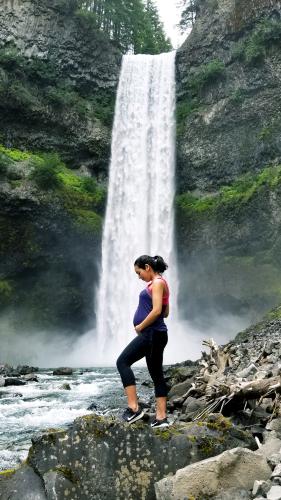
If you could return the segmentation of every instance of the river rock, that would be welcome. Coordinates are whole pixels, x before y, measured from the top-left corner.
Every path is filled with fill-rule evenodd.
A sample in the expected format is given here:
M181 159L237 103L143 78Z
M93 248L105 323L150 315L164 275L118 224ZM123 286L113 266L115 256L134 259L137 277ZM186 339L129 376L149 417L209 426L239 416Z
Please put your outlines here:
M45 500L47 499L41 479L29 465L23 465L20 469L2 473L0 475L0 500Z
M237 488L237 483L239 479L239 488L247 490L253 487L254 482L257 478L267 480L270 476L271 470L264 457L244 448L236 448L225 452L219 455L188 466L176 472L175 476L165 478L157 482L155 485L156 496L158 500L181 500L188 497L203 498L219 494L230 488Z
M68 383L64 383L60 388L60 389L65 390L71 390L71 388L69 384Z
M154 430L141 421L131 426L114 418L107 418L94 415L88 415L77 419L67 431L51 431L34 437L28 457L28 465L32 467L40 477L48 493L54 495L47 498L71 498L71 500L99 500L103 498L107 500L125 499L132 500L138 499L149 500L155 499L154 482L179 469L204 458L219 453L229 447L244 443L248 446L255 447L254 439L247 433L234 429L228 420L221 417L221 425L204 422L174 425L164 430ZM0 484L0 498L2 493ZM258 460L264 460L262 456ZM29 490L25 487L25 493Z
M168 394L169 401L171 401L176 398L178 398L182 396L189 390L191 386L191 382L188 380L185 381L180 383L179 383L173 386L170 390Z
M59 368L58 368L53 371L53 375L58 376L68 376L73 374L73 369L69 367L61 367Z
M39 371L39 369L38 367L34 367L26 365L19 365L16 369L20 374L21 375L25 375L35 373Z
M20 379L14 378L6 378L5 381L5 386L13 386L26 385L26 381Z
M27 381L31 381L38 382L38 377L33 373L28 373L30 374L23 375L23 379Z

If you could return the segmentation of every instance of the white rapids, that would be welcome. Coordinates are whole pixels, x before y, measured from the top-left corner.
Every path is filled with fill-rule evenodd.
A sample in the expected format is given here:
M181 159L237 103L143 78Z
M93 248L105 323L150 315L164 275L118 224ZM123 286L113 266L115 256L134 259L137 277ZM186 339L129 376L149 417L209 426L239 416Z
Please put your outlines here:
M101 277L97 303L97 330L98 348L96 354L100 363L112 364L118 354L133 337L134 333L132 318L137 305L138 295L143 285L138 280L133 267L134 260L142 254L161 255L171 268L171 275L167 274L174 303L176 303L177 277L174 247L174 213L173 209L175 168L175 51L155 56L147 55L124 55L118 90L114 121L107 207L102 245L102 262Z

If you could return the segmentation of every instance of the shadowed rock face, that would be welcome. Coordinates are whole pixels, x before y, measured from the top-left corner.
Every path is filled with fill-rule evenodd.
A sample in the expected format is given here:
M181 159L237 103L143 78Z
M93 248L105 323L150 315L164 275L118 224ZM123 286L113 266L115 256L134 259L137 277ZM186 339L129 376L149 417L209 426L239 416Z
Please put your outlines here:
M77 419L68 431L52 431L33 439L33 445L29 453L28 464L43 481L48 499L69 497L73 500L110 500L121 499L132 500L139 498L146 500L155 499L154 482L186 465L221 452L230 447L234 447L242 444L254 448L256 443L249 434L233 428L230 424L220 430L209 428L206 423L192 424L178 424L166 430L152 431L148 425L141 423L129 426L111 418L98 417L94 415ZM0 477L0 493L13 478ZM27 489L24 485L23 491L27 494Z
M239 175L249 171L253 172L262 169L269 162L281 162L280 126L280 108L279 76L281 64L280 48L280 33L264 36L262 27L259 35L254 34L265 20L269 26L280 21L281 5L279 1L267 0L251 2L232 0L218 1L200 0L197 20L191 34L177 53L177 88L178 104L186 103L186 107L191 109L178 118L177 182L179 192L197 189L211 191L222 185L228 184ZM205 67L213 61L221 64L221 66ZM249 45L254 45L256 53L250 53ZM201 73L204 68L208 70L208 75Z
M258 318L269 308L280 302L279 288L277 284L281 275L280 261L274 251L279 247L280 217L280 179L275 183L261 183L258 189L253 189L257 176L266 173L266 167L271 166L275 167L281 163L281 104L280 100L281 42L280 22L281 6L279 1L267 0L255 1L233 0L202 0L198 3L198 13L195 25L190 35L177 54L177 191L179 195L190 195L195 199L177 199L177 239L180 268L182 308L189 319L205 318L210 325L212 314L231 314L248 317L252 321ZM234 183L243 175L247 176L248 182ZM228 195L222 193L222 186L229 186ZM218 201L217 206L211 204L212 197Z
M54 150L62 155L65 161L77 167L82 163L92 168L96 172L107 172L110 151L111 119L103 120L104 110L108 105L112 116L122 54L102 33L89 29L75 13L75 9L67 8L67 1L63 7L59 0L52 0L47 2L30 0L19 1L2 0L1 6L0 49L13 51L13 62L6 61L4 65L3 82L7 78L16 83L17 89L11 84L10 89L14 94L11 100L7 98L1 104L0 142L4 142L6 146L20 147L31 150ZM25 59L14 57L16 52Z

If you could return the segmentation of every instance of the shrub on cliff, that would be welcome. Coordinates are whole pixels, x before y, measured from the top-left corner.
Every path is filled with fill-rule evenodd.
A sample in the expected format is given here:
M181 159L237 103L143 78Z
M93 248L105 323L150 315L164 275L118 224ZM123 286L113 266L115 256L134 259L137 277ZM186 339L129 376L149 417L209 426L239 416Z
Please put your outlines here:
M0 152L0 176L2 173L2 175L6 173L8 168L11 164L12 163L10 158L5 154Z
M44 154L41 158L37 160L33 159L32 162L33 169L30 175L30 179L35 182L35 183L39 188L44 190L53 189L60 187L62 183L61 179L58 176L58 169L61 164L61 160L57 154Z
M233 50L233 58L243 60L248 64L261 63L264 59L269 48L273 46L277 46L281 44L281 25L279 21L272 19L260 22L247 38L236 44Z

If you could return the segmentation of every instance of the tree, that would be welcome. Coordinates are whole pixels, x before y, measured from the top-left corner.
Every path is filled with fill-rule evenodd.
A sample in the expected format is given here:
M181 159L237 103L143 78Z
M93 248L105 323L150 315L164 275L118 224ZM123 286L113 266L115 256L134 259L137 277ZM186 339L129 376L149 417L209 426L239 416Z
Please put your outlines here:
M79 12L81 17L85 22L85 16L89 18L90 25L97 29L102 31L108 35L110 39L120 46L123 52L131 51L135 53L149 53L154 54L171 50L171 44L169 40L165 35L163 25L160 20L157 8L152 0L146 0L146 3L142 0L76 0L79 4Z
M180 6L183 8L179 25L181 31L183 34L186 30L186 29L193 26L195 22L196 16L198 12L199 8L198 4L198 0L181 0Z

